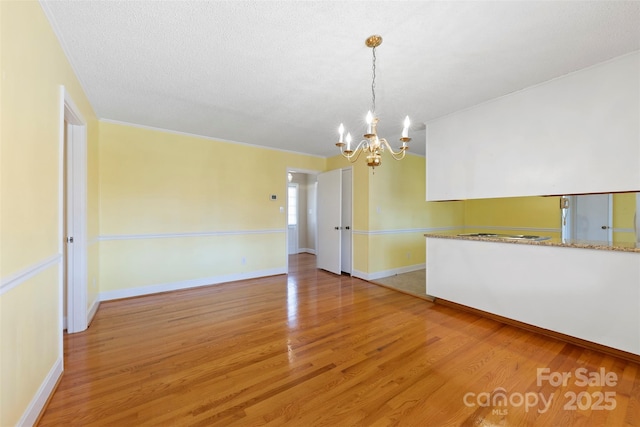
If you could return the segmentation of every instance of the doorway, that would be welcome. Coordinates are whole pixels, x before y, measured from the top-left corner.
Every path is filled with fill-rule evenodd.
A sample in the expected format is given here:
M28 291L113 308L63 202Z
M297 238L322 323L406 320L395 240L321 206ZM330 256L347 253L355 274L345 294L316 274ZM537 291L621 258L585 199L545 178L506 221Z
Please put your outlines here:
M298 200L299 196L298 194L299 184L297 183L290 182L287 189L287 215L288 237L288 255L296 254L299 252L298 219L299 215L298 208L299 202Z
M286 248L287 258L292 255L303 253L316 254L317 242L317 172L295 169L287 169L287 187L286 214L287 220L286 235ZM289 267L288 260L287 263L287 271Z
M567 199L562 210L562 236L563 240L571 239L578 240L601 241L611 242L613 239L613 201L612 194L590 194L584 195L569 196L562 199Z
M61 86L60 153L59 183L60 195L60 252L63 256L60 278L61 287L60 296L61 330L66 329L68 333L82 332L88 327L87 290L87 260L86 227L87 209L86 205L87 195L87 187L86 122L65 88Z

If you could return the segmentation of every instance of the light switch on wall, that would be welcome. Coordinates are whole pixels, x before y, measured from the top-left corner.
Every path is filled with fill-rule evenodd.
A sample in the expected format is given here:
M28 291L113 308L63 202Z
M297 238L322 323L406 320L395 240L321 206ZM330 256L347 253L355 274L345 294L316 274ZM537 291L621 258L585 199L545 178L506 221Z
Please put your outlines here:
M285 207L281 206L280 206L279 210L280 208L280 213L284 213L284 208Z

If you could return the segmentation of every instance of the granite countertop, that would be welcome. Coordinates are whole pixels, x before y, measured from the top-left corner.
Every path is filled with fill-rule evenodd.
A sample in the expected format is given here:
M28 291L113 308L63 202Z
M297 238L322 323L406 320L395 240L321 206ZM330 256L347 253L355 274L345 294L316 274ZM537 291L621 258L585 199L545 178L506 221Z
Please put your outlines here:
M465 232L455 231L450 232L424 233L424 237L465 240L495 242L513 244L520 244L544 246L551 246L575 248L616 251L640 253L640 243L628 242L615 242L576 240L564 240L557 238L552 238L544 240L508 239L497 237L464 235Z

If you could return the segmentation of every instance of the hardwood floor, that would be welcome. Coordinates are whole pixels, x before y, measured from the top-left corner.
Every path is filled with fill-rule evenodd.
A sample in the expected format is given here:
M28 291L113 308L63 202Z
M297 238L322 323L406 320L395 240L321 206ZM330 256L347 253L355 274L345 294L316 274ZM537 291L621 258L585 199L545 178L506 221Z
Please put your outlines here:
M88 331L65 336L65 373L40 422L40 426L99 425L256 426L260 425L327 426L640 426L640 365L552 339L345 276L337 276L315 269L315 256L305 254L290 257L290 274L103 303ZM588 374L604 372L609 381L587 386L581 384L581 368ZM563 372L571 373L564 386L537 376L539 368L548 368L552 381ZM541 401L552 401L547 408Z

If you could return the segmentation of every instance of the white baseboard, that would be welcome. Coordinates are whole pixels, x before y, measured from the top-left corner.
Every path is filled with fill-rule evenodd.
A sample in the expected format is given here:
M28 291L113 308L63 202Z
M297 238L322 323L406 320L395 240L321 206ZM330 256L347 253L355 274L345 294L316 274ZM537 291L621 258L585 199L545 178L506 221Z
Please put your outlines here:
M426 263L422 263L398 268L371 273L366 273L361 271L355 270L352 271L352 276L360 278L369 281L376 280L382 278L415 271L427 268L426 267Z
M316 255L316 251L315 249L307 248L299 248L298 254L299 253L307 253L311 254Z
M33 426L36 422L46 403L53 392L56 385L63 372L63 362L62 358L57 359L23 414L23 415L16 425L21 427L26 426Z
M245 273L233 274L203 278L167 283L117 290L102 292L100 294L99 301L105 301L140 296L170 291L187 289L192 288L255 278L283 274L287 273L286 267L279 267L271 269L255 271Z

